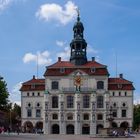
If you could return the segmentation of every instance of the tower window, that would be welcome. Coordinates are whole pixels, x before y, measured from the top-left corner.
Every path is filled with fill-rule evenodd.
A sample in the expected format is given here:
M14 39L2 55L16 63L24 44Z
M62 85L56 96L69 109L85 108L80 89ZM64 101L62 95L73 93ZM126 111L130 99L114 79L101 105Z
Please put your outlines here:
M126 110L122 110L122 117L126 117Z
M41 117L41 110L40 109L36 109L36 117Z
M27 117L32 117L32 110L31 109L27 109Z

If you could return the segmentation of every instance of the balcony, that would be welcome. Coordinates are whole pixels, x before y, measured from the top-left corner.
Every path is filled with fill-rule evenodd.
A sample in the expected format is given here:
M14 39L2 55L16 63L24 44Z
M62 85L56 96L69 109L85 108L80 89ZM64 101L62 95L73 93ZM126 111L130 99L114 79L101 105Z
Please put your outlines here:
M93 88L83 87L80 88L80 91L76 91L76 87L71 87L67 88L62 88L63 93L74 93L79 92L84 94L85 93L90 93L94 91L94 89Z

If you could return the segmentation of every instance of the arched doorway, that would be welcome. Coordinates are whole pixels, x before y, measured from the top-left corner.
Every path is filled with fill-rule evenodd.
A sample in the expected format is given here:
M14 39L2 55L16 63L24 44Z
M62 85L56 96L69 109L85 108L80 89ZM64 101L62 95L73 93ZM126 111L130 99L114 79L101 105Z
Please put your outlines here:
M90 128L89 124L84 124L82 127L82 134L90 134Z
M66 129L66 133L69 134L74 134L74 126L70 124L71 125L67 125Z
M58 124L54 124L53 126L52 124L52 134L59 134L59 125Z
M43 129L43 122L37 122L36 125L36 131L39 133L41 133Z
M127 129L129 127L129 123L125 121L126 122L122 122L120 125L121 128Z
M31 133L33 132L33 126L32 122L28 121L24 123L24 132Z
M112 128L117 128L118 126L116 122L112 122Z
M96 128L96 133L99 134L99 130L103 128L103 125L102 124L98 124Z

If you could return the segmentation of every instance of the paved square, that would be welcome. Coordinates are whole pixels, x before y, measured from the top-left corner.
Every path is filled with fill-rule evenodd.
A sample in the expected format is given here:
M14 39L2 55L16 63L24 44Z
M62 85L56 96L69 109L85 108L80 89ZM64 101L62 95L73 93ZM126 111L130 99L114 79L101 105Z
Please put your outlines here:
M0 140L105 140L103 139L109 140L107 139L112 140L122 140L127 139L129 138L97 138L91 137L87 135L82 136L84 135L38 135L26 134L14 135L16 134L12 135L14 134L7 135L9 134L1 134L0 136ZM140 135L138 135L134 138L130 138L128 139L131 140L140 140Z

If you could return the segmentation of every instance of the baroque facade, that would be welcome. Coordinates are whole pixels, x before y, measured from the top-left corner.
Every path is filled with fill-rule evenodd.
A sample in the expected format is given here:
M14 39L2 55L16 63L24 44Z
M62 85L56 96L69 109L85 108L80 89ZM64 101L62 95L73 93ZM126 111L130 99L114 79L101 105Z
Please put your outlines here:
M84 38L84 27L78 14L77 20L73 28L73 38L70 44L70 49L71 49L69 61L63 61L60 56L57 62L47 67L44 75L45 79L39 79L34 77L30 80L23 83L21 89L21 98L22 120L22 124L24 131L29 132L33 132L37 130L42 130L46 134L95 134L99 133L99 128L120 127L125 128L132 127L133 119L133 94L134 88L132 83L124 78L122 73L117 78L113 78L109 77L109 73L106 65L101 64L96 61L93 56L91 62L87 58L87 44Z

